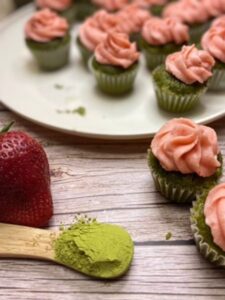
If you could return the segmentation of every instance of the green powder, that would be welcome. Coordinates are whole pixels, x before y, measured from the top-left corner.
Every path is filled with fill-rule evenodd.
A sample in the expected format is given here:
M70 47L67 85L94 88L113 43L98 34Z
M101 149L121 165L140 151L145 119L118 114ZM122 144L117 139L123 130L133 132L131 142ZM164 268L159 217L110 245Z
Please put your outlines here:
M127 231L120 226L102 223L98 223L97 221L86 221L80 220L69 228L63 231L59 237L55 242L55 246L56 260L61 263L87 275L105 279L115 278L124 274L128 269L131 263L133 256L133 243L131 238Z

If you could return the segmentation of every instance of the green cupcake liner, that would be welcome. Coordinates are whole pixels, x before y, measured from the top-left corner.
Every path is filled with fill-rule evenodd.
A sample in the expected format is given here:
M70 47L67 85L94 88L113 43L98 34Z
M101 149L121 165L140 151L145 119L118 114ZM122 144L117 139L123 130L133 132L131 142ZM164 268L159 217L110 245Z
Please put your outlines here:
M156 96L159 107L169 112L178 113L182 113L186 112L190 110L197 105L198 101L199 103L200 96L206 92L207 88L203 89L201 95L200 93L196 94L178 94L178 95L166 89L165 90L161 87L160 87L155 84L154 85Z
M225 90L225 69L220 69L214 68L213 72L213 76L212 77L209 81L209 90L216 91L218 91Z
M172 202L181 203L189 203L196 199L197 196L202 194L206 190L211 188L217 184L218 180L222 174L222 157L220 153L217 158L221 161L221 166L214 175L207 178L203 178L195 174L188 174L184 175L179 172L169 172L163 169L160 164L157 158L153 154L151 150L148 150L148 164L151 171L151 174L155 184L156 189L167 199Z
M66 35L63 39L59 39L52 41L48 43L40 43L29 40L25 40L27 45L37 62L37 63L42 70L47 71L53 71L59 69L63 67L67 64L69 60L70 48L70 35Z
M206 22L201 24L189 25L189 29L190 39L189 44L198 43L199 43L203 34L210 28L211 22L212 21L208 21Z
M200 196L193 204L193 206L190 212L191 212L190 220L191 224L191 228L194 238L197 247L202 256L208 260L209 262L225 267L225 252L218 246L213 242L213 238L209 226L205 223L204 208L205 199L206 199L208 192L204 193L206 194Z
M121 73L113 74L108 73L101 69L95 67L93 63L94 59L90 61L90 67L96 79L98 86L100 90L108 94L113 95L120 95L128 92L132 90L137 73L138 69L138 64L135 65L131 67L127 70L122 71Z
M86 48L81 42L79 38L78 36L76 42L81 55L82 60L85 66L87 67L88 65L88 63L93 54L93 52Z

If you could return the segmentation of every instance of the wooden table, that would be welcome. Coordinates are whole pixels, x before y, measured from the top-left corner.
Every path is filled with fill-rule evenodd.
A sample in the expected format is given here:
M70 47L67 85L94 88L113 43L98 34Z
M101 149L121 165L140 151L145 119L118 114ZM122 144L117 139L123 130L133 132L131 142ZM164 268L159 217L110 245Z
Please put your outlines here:
M86 214L99 220L120 224L127 228L135 241L135 257L129 273L120 280L113 282L103 282L92 280L64 267L46 262L19 260L0 260L0 300L36 299L43 300L122 300L207 299L225 299L225 271L210 264L199 255L192 238L189 221L189 207L177 206L169 203L156 192L146 162L146 150L150 141L123 143L88 140L62 134L42 128L22 119L0 106L0 122L4 123L14 119L16 122L15 129L24 130L40 141L46 150L51 168L52 190L54 201L54 216L49 226L57 228L61 223L70 224L77 213ZM221 148L224 153L225 118L212 124L218 134ZM172 237L168 242L165 237L168 232L172 232Z

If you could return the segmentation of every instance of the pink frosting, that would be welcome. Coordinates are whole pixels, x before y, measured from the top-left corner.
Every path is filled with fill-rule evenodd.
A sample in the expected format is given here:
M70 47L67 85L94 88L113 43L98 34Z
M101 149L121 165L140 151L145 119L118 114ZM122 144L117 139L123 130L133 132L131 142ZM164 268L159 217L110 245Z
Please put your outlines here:
M119 23L116 30L119 32L123 32L128 34L140 32L142 28L144 23L150 18L150 13L146 10L139 7L138 5L134 4L130 4L123 9L117 14L119 22Z
M220 26L216 26L214 25L211 29L206 32L202 38L201 43L202 46L204 50L206 50L215 58L224 63L225 63L225 27Z
M47 8L58 11L62 11L67 9L68 8L72 5L72 0L36 0L36 5L40 8Z
M173 18L167 18L163 19L154 17L155 18L150 18L144 25L142 29L142 36L149 44L154 45L164 45L168 43L173 42L177 44L182 44L188 41L189 39L189 31L188 26L187 26L183 24L178 20Z
M166 7L164 10L163 15L165 17L175 17L177 18L181 21L185 23L190 24L201 23L207 21L210 17L208 12L204 6L203 5L201 1L197 0L180 0L182 1L175 2L168 5Z
M210 228L214 243L220 247L221 249L225 251L225 183L221 183L212 189L209 193L206 200L204 208L205 222Z
M135 0L131 3L133 3L141 7L146 8L156 5L162 5L166 4L168 0Z
M86 20L81 26L79 32L79 37L83 45L89 49L90 51L94 51L97 45L105 39L107 35L107 33L117 26L118 22L118 19L116 15L107 13L105 10L100 10L91 17Z
M56 38L64 37L68 31L69 30L69 26L67 21L63 18L59 17L56 13L53 12L48 9L43 9L43 10L36 12L32 17L26 24L25 29L25 35L27 39L30 39L39 42L48 42Z
M209 127L195 124L192 120L183 118L175 118L166 123L154 137L151 144L151 148L154 155L159 161L162 167L167 171L178 171L183 174L188 174L195 173L202 177L207 177L213 175L221 163L216 159L219 152L217 137L215 131Z
M124 34L125 33L110 32L107 36L107 37L103 42L98 45L95 51L95 57L98 62L102 64L120 66L126 69L136 62L139 58L139 53L136 48L136 43L130 43L128 35Z
M202 0L203 5L210 17L215 17L220 15L224 13L225 13L225 1L223 0Z
M214 66L215 62L213 58L207 51L203 50L198 50L194 45L189 46L183 46L181 51L173 53L167 56L165 64L166 66L166 70L173 75L178 79L187 84L192 84L196 82L203 83L209 79L212 75L212 67Z
M225 15L223 15L221 16L216 18L212 23L211 27L212 27L216 26L225 27Z
M129 0L92 0L92 2L98 6L99 6L109 11L115 11L121 9L126 6L129 2Z

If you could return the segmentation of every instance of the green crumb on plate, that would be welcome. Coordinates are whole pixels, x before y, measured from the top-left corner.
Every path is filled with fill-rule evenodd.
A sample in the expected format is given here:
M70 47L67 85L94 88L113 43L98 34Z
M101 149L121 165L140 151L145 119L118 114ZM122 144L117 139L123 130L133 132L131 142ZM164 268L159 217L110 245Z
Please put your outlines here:
M172 237L172 233L171 232L167 232L165 236L166 241L170 240Z
M64 88L65 87L61 84L56 84L54 85L55 89L56 89L60 90Z
M81 116L85 116L86 114L86 108L82 106L79 107L71 110L71 109L62 110L60 109L57 110L57 113L62 114L79 114Z

